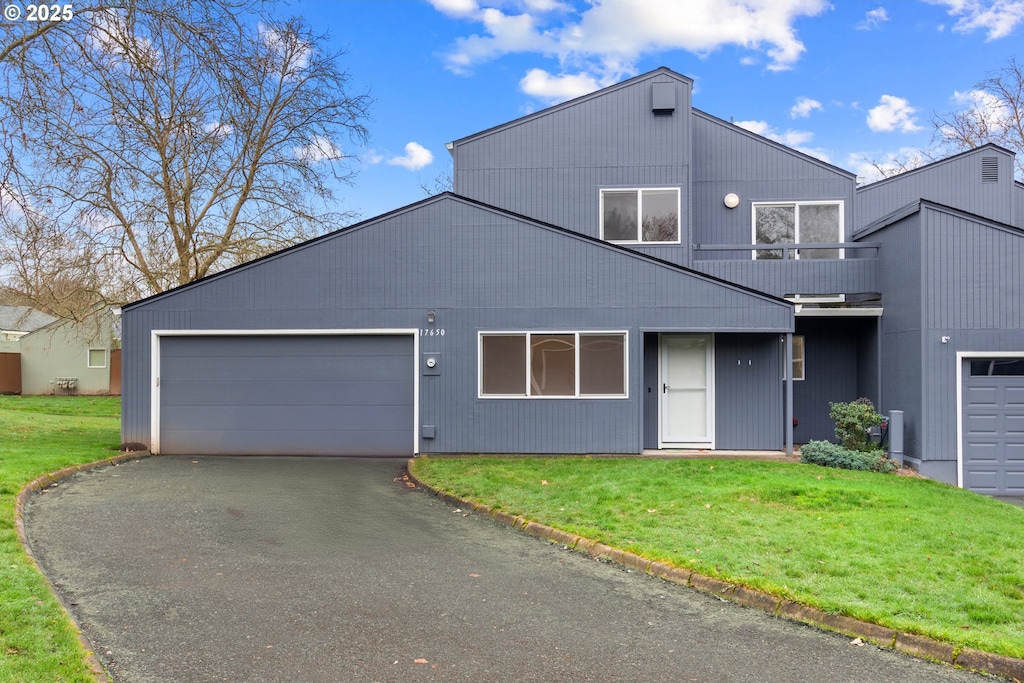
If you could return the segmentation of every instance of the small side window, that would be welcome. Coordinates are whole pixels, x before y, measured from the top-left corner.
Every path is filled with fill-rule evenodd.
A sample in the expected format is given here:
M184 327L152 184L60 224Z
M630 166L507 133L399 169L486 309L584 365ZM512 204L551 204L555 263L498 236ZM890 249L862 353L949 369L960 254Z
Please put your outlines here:
M803 381L805 378L805 339L803 335L793 335L793 342L792 376L794 381ZM783 378L785 380L785 372Z
M106 349L88 349L88 356L87 367L92 368L103 368L107 367L107 354Z

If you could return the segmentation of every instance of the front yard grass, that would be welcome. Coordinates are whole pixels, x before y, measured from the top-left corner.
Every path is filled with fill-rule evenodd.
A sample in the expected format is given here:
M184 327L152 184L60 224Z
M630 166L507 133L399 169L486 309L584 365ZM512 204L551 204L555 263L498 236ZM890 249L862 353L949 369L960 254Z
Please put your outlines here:
M555 458L419 458L413 462L413 473L425 482L449 493L644 556L850 617L994 653L1024 658L1024 509L929 480L796 464L724 460L659 460L559 457Z
M118 397L30 397L0 396L0 681L90 683L95 680L84 661L85 651L78 640L76 631L42 577L24 551L16 534L14 522L15 499L19 491L36 477L72 465L100 460L115 455L120 442L120 401Z

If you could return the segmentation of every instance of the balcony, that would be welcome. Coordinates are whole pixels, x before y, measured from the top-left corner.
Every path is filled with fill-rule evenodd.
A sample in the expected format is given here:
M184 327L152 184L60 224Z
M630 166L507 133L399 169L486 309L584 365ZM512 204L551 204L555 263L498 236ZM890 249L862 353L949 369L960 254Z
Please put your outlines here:
M796 295L817 296L866 294L880 292L880 242L853 242L849 243L820 243L753 245L721 245L693 244L693 269L712 276L779 297ZM820 258L796 258L798 252L813 249L842 250L845 258L824 259ZM760 251L779 252L782 258L753 258L753 253Z

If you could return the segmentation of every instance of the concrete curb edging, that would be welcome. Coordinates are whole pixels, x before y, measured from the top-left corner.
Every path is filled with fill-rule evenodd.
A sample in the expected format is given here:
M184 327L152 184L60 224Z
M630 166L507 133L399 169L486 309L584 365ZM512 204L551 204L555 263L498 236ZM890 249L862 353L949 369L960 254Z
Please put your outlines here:
M742 605L805 624L872 642L881 647L917 657L976 671L997 675L1018 681L1024 680L1024 660L952 645L924 636L900 632L880 625L830 613L744 586L730 583L657 561L652 561L630 552L608 546L593 540L554 528L436 489L417 478L409 469L409 477L416 484L451 505L489 517L515 529L570 549L637 570L676 584L690 587Z
M97 656L93 647L84 634L58 593L40 568L29 545L24 524L24 513L26 504L31 496L41 490L77 473L105 466L116 466L128 461L151 456L147 450L136 452L124 452L112 457L84 464L69 466L54 472L42 475L31 481L20 490L15 499L14 522L16 532L22 547L32 565L43 579L68 619L75 629L76 634L86 653L85 661L90 672L98 683L109 683L111 679Z

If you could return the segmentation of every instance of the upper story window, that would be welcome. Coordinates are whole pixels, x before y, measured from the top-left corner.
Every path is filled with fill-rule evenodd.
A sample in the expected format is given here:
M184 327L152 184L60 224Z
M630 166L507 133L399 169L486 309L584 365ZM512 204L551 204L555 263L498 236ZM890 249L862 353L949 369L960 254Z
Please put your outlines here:
M659 189L627 189L601 190L601 234L603 240L626 243L679 243L680 239L680 192L678 188L663 188Z
M777 203L753 203L753 243L757 245L778 244L843 243L843 202L799 202ZM788 258L809 259L832 259L843 258L843 249L793 249L788 251ZM784 257L783 249L775 250L755 250L753 258L758 259L780 259Z

